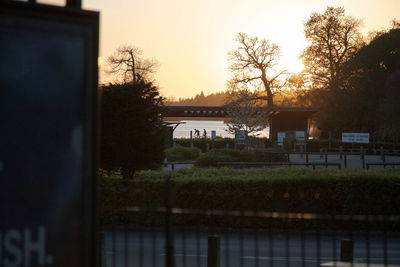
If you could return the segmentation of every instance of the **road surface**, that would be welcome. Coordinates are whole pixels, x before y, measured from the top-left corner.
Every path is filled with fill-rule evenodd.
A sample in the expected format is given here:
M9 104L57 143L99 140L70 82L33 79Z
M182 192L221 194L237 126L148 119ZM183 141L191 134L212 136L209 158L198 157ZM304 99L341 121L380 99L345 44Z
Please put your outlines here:
M242 231L222 230L213 234L221 237L220 266L241 267L275 266L280 267L299 266L314 267L324 263L340 260L340 240L346 238L351 238L354 242L354 261L358 263L367 263L369 258L369 263L383 264L386 258L388 264L395 264L400 265L400 234L387 233L385 243L385 235L381 233L374 233L310 232L287 232L275 230L270 232L262 231ZM161 231L151 231L147 230L138 231L127 231L121 230L105 232L105 244L104 259L106 267L165 266L165 233ZM176 267L186 266L201 267L207 267L207 239L210 232L193 230L179 230L174 232L174 259Z

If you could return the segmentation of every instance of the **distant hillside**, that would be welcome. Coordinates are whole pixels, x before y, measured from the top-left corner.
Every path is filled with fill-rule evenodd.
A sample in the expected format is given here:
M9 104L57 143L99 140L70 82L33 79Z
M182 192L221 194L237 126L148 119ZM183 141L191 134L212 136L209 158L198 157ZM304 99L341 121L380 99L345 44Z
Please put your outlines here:
M178 100L172 99L167 99L164 103L165 105L170 106L221 106L225 104L227 93L223 92L213 93L208 95L204 95L203 91L201 93L192 98L179 98Z
M232 95L227 92L219 92L207 95L202 92L201 93L192 98L179 98L178 100L174 99L168 99L164 101L164 105L169 106L221 106L225 105L228 99L232 99ZM307 100L307 91L299 89L295 90L283 90L276 93L274 97L274 101L276 106L309 106L310 104ZM261 97L266 96L265 92L261 91L257 94Z

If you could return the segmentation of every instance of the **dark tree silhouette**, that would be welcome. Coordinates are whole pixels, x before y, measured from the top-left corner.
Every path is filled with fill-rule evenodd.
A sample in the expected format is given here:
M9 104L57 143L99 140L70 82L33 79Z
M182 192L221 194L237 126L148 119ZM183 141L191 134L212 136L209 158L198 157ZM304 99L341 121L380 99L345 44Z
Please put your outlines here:
M134 85L138 80L143 79L148 81L152 81L152 74L154 74L158 66L157 60L151 59L144 59L141 57L142 53L143 53L141 49L131 46L120 46L113 55L107 58L107 62L109 66L107 73L122 77L123 83L132 82Z
M132 178L135 171L143 169L152 169L160 167L164 157L165 129L162 123L161 112L162 97L159 95L158 90L151 82L146 82L142 79L137 81L134 85L130 83L122 84L113 84L105 85L100 88L102 95L102 123L101 150L102 154L101 167L106 170L120 170L124 178Z
M345 74L342 70L342 65L354 55L354 53L362 46L362 39L359 30L361 21L350 16L346 16L344 8L340 7L328 7L323 14L313 12L308 20L304 24L305 39L311 43L304 51L301 57L306 70L310 76L314 88L330 89L332 91L338 90L342 84Z
M234 40L238 42L239 46L236 50L229 52L229 60L231 61L230 70L232 73L232 78L228 81L228 85L230 88L239 89L239 90L250 87L258 88L261 82L262 85L267 94L268 105L273 106L274 105L273 101L274 91L277 87L278 82L277 78L286 72L282 71L277 73L274 68L277 65L279 56L279 47L275 44L266 39L258 39L258 37L250 37L244 33L239 33Z

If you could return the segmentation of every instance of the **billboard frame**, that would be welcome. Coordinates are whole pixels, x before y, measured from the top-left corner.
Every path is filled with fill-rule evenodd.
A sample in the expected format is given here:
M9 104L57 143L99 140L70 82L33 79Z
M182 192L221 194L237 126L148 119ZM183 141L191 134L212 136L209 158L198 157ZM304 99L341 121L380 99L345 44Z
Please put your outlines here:
M48 23L55 22L61 23L66 25L70 24L83 29L87 30L88 34L81 34L84 41L84 49L85 53L84 62L84 91L83 109L85 117L84 124L84 143L83 147L84 153L81 184L82 188L81 194L81 198L83 206L80 210L81 211L83 251L80 262L81 266L94 266L96 257L95 252L95 234L96 224L95 220L96 212L97 165L98 159L99 126L98 80L99 27L99 12L82 10L71 6L64 7L39 4L32 2L0 1L0 17L11 17L16 20L35 20ZM67 32L61 32L61 34L67 34Z

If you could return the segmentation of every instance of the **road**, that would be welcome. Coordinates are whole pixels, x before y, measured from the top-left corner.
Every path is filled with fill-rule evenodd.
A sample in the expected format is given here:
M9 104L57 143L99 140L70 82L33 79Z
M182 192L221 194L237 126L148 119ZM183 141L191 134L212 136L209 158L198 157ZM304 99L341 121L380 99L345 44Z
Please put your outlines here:
M346 233L312 232L308 231L304 233L276 231L267 232L263 231L241 231L224 230L212 233L221 237L220 267L228 266L233 267L283 266L287 267L294 266L314 267L324 263L340 259L340 240L346 238L354 239L354 261L362 263L368 262L383 264L386 257L389 264L400 264L400 234L387 233L385 242L384 233ZM105 231L105 262L107 267L165 266L165 233L160 231L126 231ZM207 267L207 240L209 233L205 231L189 230L180 230L174 232L174 259L176 267L186 266L201 267Z

